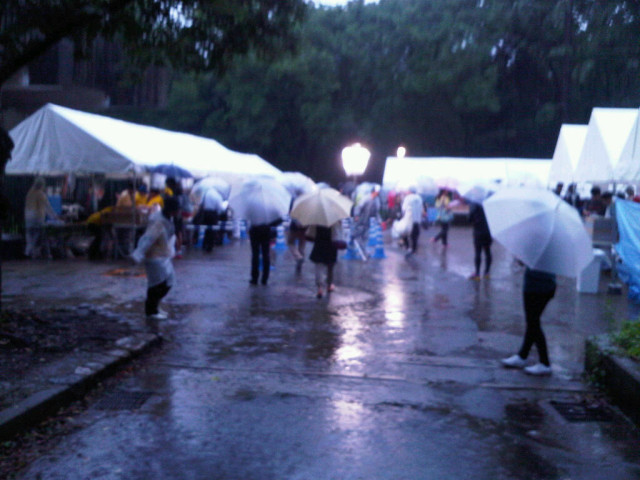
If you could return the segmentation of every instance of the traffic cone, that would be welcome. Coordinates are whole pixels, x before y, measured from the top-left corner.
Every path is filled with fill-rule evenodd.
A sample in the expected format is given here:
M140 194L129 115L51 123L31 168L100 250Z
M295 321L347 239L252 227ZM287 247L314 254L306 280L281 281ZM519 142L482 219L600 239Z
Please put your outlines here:
M359 255L355 243L354 239L353 224L351 218L343 219L342 227L343 225L343 232L348 232L347 248L342 258L346 260L355 260L359 259Z
M378 225L376 233L376 244L375 249L371 257L375 259L383 259L387 257L384 251L384 240L383 233Z
M222 245L227 245L231 243L229 236L228 232L232 232L233 226L232 222L228 221L227 222L223 222L221 223Z
M378 227L378 225L375 218L370 216L369 221L369 236L367 244L367 248L368 250L372 250L375 248L376 244L376 234Z
M284 226L280 225L276 227L276 233L277 231L275 249L277 251L283 251L287 249L287 247L285 237L285 231Z

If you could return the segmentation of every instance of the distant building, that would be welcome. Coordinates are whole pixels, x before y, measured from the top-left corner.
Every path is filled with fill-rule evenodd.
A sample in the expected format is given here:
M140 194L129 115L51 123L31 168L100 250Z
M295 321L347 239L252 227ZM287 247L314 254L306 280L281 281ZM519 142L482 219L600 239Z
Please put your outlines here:
M77 58L73 42L69 40L63 40L38 59L22 69L0 88L0 105L2 109L4 127L9 129L47 103L53 103L77 109L97 111L113 106L124 106L158 108L166 105L170 81L170 72L168 68L152 66L147 68L140 80L132 81L133 76L125 68L126 59L121 48L117 44L98 38L84 58Z

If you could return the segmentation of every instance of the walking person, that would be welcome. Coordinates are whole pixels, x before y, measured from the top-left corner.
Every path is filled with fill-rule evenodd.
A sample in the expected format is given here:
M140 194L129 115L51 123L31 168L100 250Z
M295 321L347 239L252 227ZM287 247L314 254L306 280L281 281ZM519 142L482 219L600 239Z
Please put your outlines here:
M526 329L522 345L518 353L502 360L501 363L508 368L524 368L525 373L538 376L551 375L552 371L549 360L546 339L541 326L541 316L546 306L555 294L556 286L556 275L538 270L534 270L527 267L524 274L523 293L523 300L526 324ZM538 352L539 362L531 366L527 366L526 360L534 344Z
M469 278L473 280L479 280L481 268L482 252L484 252L485 260L484 276L488 279L492 261L492 256L491 251L492 239L490 231L482 205L473 201L470 206L469 216L473 229L473 238L475 254L474 260L475 268L475 272Z
M317 298L322 298L326 288L327 294L335 289L333 282L333 272L335 264L337 260L337 253L338 247L345 248L346 244L342 239L342 235L341 220L330 227L317 225L307 228L307 238L314 241L314 244L309 258L315 265L315 280L317 288Z
M410 216L411 228L409 235L409 244L406 256L409 256L413 254L417 251L419 235L420 235L420 225L424 211L424 207L422 199L416 192L415 186L409 189L409 193L403 200L401 209L404 217L406 215Z
M271 265L271 242L274 237L272 229L281 223L283 219L279 219L269 224L251 225L249 232L252 256L251 261L251 274L250 285L257 285L259 277L263 286L267 285L269 277ZM260 268L262 268L262 274L260 277Z
M450 206L452 198L451 192L446 189L441 189L436 197L435 206L438 211L436 221L440 226L440 232L431 239L432 243L442 241L443 248L447 249L448 243L448 232L450 223L453 218L453 214Z
M155 320L167 319L168 313L159 308L160 301L164 298L175 283L175 273L172 262L175 252L175 231L173 219L179 212L179 201L173 197L169 197L164 200L164 206L161 212L156 212L150 216L149 223L145 232L138 241L137 247L131 255L132 260L137 263L144 262L148 285L145 307L145 313L147 318Z

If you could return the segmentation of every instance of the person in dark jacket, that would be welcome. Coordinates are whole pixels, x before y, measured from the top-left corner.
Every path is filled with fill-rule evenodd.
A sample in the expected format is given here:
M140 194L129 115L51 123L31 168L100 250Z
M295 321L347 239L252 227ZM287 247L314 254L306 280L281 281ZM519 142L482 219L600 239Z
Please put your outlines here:
M551 375L552 371L548 355L546 339L541 326L541 316L546 306L555 294L556 286L556 274L526 268L524 276L523 291L523 296L526 325L526 330L522 345L518 353L501 361L506 368L524 368L525 373L538 376ZM538 349L539 362L531 366L526 366L526 360L533 345Z
M260 274L260 265L262 269L261 281L262 285L267 285L269 277L271 265L271 260L270 256L271 250L271 240L276 237L273 233L273 229L282 223L282 219L278 219L273 222L268 224L252 225L249 230L249 235L252 253L251 264L251 276L250 285L257 285Z
M482 251L484 251L485 259L484 277L488 279L492 261L491 248L492 242L492 238L485 214L484 209L481 204L475 202L470 204L469 216L473 229L473 237L475 253L475 273L470 276L470 279L476 280L480 280L481 260Z
M312 226L307 229L307 238L315 242L309 258L315 265L315 277L317 289L317 298L322 298L324 291L325 284L327 292L334 291L333 276L333 271L337 258L337 241L342 239L341 222L338 222L331 227L321 226Z

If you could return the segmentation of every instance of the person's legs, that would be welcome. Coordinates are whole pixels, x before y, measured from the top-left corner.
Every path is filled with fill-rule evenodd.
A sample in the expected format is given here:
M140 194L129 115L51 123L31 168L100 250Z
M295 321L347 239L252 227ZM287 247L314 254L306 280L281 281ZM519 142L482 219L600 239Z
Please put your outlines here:
M148 316L153 315L158 313L158 307L161 300L169 292L170 288L165 281L160 284L149 287L147 291L147 297L145 303L145 314Z
M257 284L258 279L259 275L260 249L260 243L257 232L250 228L249 234L251 247L252 258L251 256L251 284Z
M448 222L442 224L442 240L443 246L447 246L448 244L448 234L449 224Z
M261 282L264 286L267 284L270 272L271 258L270 240L270 235L268 229L267 233L263 235L260 241L260 247L262 258L262 275Z
M488 277L490 270L492 262L491 245L490 241L489 243L484 244L483 247L485 255L485 266L484 275ZM479 275L479 265L477 271Z
M547 304L553 296L549 294L524 293L523 297L526 323L526 330L522 345L518 354L523 359L527 358L531 348L535 344L537 348L540 362L546 366L550 366L547 349L546 340L541 327L541 316Z
M419 234L420 234L420 227L419 223L413 223L411 232L410 236L411 242L411 250L412 252L416 252L417 250Z
M326 280L327 286L327 291L330 291L329 292L334 290L333 279L334 264L333 263L327 265L327 282Z
M481 259L482 245L476 240L474 240L474 248L475 254L474 259L475 273L475 277L479 277L480 273L481 263Z

